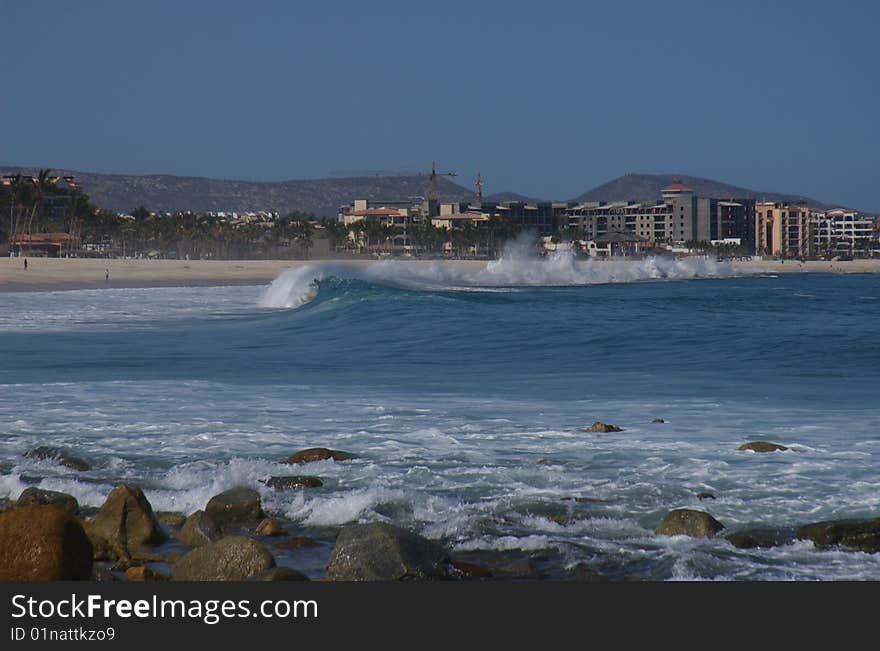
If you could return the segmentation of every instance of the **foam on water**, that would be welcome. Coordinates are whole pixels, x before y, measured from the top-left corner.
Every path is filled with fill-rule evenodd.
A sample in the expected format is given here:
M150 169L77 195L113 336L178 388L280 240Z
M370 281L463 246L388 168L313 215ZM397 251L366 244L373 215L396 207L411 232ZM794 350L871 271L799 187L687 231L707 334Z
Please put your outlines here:
M560 259L498 262L483 270L432 271L432 265L415 265L411 287L393 280L410 268L376 263L377 275L331 281L349 271L325 267L321 292L346 307L323 310L320 296L301 310L259 309L259 288L199 288L186 296L170 289L65 293L57 302L34 296L18 305L35 325L45 318L52 328L4 332L6 358L0 395L0 497L16 498L27 485L68 492L88 506L97 506L119 482L140 483L155 509L191 513L224 489L243 484L259 490L266 509L295 521L294 528L332 529L349 521L392 520L467 553L526 554L569 567L585 559L610 576L661 579L880 579L880 555L819 551L804 542L769 550L737 550L724 541L655 536L652 531L670 508L707 510L731 529L798 524L836 518L877 516L880 502L876 343L877 301L846 300L874 292L873 277L750 278L692 283L590 284L616 263ZM277 278L269 304L292 305L314 288L315 266ZM283 462L293 450L320 445L355 452L356 460L291 467ZM91 461L93 469L82 473L24 455L38 445L54 445ZM727 270L663 267L675 261L636 262L635 277L700 277ZM307 490L273 490L263 482L273 475L319 475L325 486ZM736 449L751 438L787 444L789 451L761 454ZM471 287L517 285L512 293L449 293L466 282ZM624 432L603 434L580 431L597 419L618 424ZM67 330L52 314L62 306L65 314L91 314L89 328L74 318ZM814 296L809 313L801 312L806 288ZM160 312L164 301L191 308ZM699 501L698 492L712 492L718 499Z
M676 280L729 277L756 273L705 257L674 258L653 256L636 260L596 260L577 257L570 249L562 249L542 258L537 255L530 239L521 237L508 243L499 258L476 270L449 264L386 260L363 267L326 263L308 265L283 271L263 293L258 305L267 308L295 308L310 302L318 293L321 281L331 277L348 278L418 290L473 291L500 291L520 287L562 287L655 280Z

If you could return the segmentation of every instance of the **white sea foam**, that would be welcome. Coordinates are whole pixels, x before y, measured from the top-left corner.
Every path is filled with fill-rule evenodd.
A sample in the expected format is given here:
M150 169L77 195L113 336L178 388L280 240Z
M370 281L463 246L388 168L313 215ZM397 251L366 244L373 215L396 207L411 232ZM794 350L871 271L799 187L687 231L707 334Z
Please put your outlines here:
M259 305L266 308L295 308L307 303L316 296L319 282L333 276L401 286L414 290L479 291L510 291L520 287L552 287L634 282L652 280L677 280L726 277L753 273L707 257L695 256L681 259L653 256L642 259L602 260L582 259L569 250L561 250L542 257L537 255L529 239L521 237L508 243L498 259L488 262L483 269L473 270L467 267L440 263L428 263L394 260L382 261L362 268L331 263L319 263L286 270L275 279L260 298Z

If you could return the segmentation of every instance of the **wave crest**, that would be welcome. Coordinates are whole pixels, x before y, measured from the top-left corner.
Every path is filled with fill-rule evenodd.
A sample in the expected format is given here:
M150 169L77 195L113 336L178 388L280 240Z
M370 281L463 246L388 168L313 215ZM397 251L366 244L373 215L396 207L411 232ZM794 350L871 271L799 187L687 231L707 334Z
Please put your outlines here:
M663 256L653 256L642 259L593 260L578 257L568 250L554 252L545 257L537 256L530 244L519 238L508 244L498 259L486 263L470 262L386 260L363 264L321 263L310 264L284 271L269 286L258 303L264 308L296 308L309 302L317 296L321 281L333 277L353 279L423 291L491 291L498 288L572 286L657 280L676 280L727 277L747 274L752 272L706 257L691 257L680 259Z

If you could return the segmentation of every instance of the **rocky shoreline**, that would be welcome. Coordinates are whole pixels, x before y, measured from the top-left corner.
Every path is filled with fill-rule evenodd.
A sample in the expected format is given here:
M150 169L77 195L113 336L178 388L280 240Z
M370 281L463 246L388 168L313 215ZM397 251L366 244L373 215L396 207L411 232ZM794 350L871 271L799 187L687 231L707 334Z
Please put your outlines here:
M299 524L264 510L259 491L250 486L238 486L217 494L195 513L155 512L140 487L120 483L108 495L99 509L81 508L74 496L30 486L15 500L0 500L0 580L7 581L307 581L311 578L296 565L306 554L321 556L326 572L311 579L331 581L466 580L540 580L611 581L596 563L583 561L549 572L539 553L480 550L454 552L440 541L428 539L391 522L351 523L317 532L306 530ZM880 553L880 518L834 520L804 523L798 526L750 528L730 531L707 511L681 508L670 510L653 532L658 536L687 536L697 538L720 538L738 549L765 549L809 540L817 549ZM293 453L285 462L297 466L328 459L340 464L357 457L351 453L324 448L311 448ZM310 490L322 486L321 478L302 474L273 476L262 483L276 491ZM48 446L28 451L28 456L52 460L75 471L88 470L88 461ZM750 441L738 449L762 454L786 451L786 446L766 441ZM542 517L563 527L568 523L565 512L550 505ZM597 422L584 431L610 433L625 431L618 426ZM559 500L582 506L598 501L587 497L561 496ZM694 496L701 501L716 499L708 492Z

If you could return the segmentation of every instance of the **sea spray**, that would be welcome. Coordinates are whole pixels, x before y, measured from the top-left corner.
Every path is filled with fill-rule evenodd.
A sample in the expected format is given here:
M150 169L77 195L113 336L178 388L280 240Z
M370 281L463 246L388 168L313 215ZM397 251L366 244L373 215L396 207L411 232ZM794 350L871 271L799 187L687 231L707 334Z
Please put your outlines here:
M580 257L568 249L549 253L546 257L539 256L528 239L521 237L507 243L498 259L490 261L482 268L476 270L442 261L434 262L395 260L380 261L361 267L349 266L336 263L316 263L284 271L271 284L259 301L260 308L296 308L313 300L318 293L321 281L331 277L348 278L422 291L489 291L496 288L574 286L659 280L677 280L730 277L752 272L710 258L697 256L678 259L668 256L651 256L641 259L596 260Z

